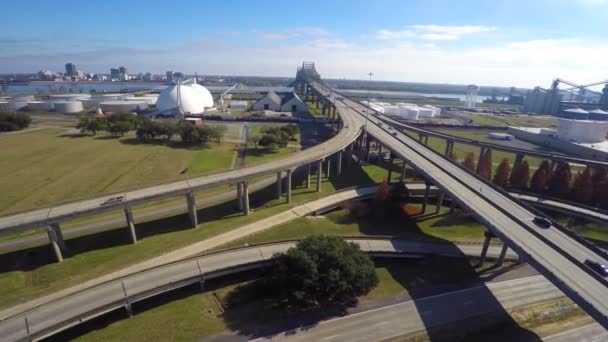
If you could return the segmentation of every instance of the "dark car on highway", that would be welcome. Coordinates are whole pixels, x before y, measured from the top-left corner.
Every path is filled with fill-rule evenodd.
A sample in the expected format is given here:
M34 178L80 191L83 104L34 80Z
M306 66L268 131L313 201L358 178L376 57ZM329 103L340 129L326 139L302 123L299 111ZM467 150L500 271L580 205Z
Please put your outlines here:
M538 216L534 218L533 221L536 225L542 228L549 228L552 224L551 220L548 219L544 217Z
M608 266L599 263L588 259L586 260L585 260L584 264L599 274L604 277L608 276Z

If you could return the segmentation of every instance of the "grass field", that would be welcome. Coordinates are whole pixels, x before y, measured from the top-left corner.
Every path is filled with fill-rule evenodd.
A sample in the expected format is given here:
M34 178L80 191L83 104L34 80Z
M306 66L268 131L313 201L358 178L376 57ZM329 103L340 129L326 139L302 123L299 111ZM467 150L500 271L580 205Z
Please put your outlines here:
M0 214L24 210L70 200L129 189L230 168L235 153L233 144L210 145L204 148L179 148L158 144L135 144L133 132L123 138L114 138L100 134L96 137L89 136L69 137L56 136L62 131L53 129L49 129L0 137L0 188L4 194L0 198Z
M344 172L342 177L329 180L323 177L322 192L317 193L314 188L305 189L302 177L294 177L293 203L287 204L284 199L276 199L275 187L271 186L250 195L251 206L254 211L250 216L243 216L237 209L235 200L218 204L198 210L199 222L199 229L191 229L188 216L184 214L148 222L137 222L136 227L139 242L135 245L130 244L126 228L119 228L109 231L66 240L68 252L63 263L55 263L50 248L46 245L22 251L0 255L0 287L5 293L0 299L0 307L5 307L29 300L56 290L68 287L147 259L225 232L283 211L305 201L322 197L338 189L360 184L370 184L381 180L387 174L380 167L370 165L362 169L358 167L351 167Z
M232 242L218 249L243 246L249 244L253 244L304 238L310 235L321 234L343 236L358 236L363 237L386 236L417 240L424 240L472 242L483 242L485 228L469 217L457 211L451 215L447 214L448 208L442 208L441 215L416 219L376 217L354 218L347 209L332 212L322 217L304 217L297 220ZM420 208L420 204L409 204L411 208L417 212ZM435 207L430 205L427 212L434 212Z
M478 114L465 114L463 113L458 115L466 117L472 120L476 125L491 126L513 126L536 127L553 127L557 126L557 118L544 117L524 115L500 115Z

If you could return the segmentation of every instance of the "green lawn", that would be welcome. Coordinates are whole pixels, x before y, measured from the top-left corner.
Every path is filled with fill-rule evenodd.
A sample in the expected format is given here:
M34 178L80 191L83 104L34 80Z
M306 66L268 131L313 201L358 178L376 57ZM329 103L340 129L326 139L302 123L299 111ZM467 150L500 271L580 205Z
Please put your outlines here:
M396 237L408 239L428 240L442 242L449 241L472 242L483 242L485 228L467 216L458 211L451 215L447 214L448 208L442 208L441 215L428 218L412 219L404 218L370 217L356 218L346 209L335 211L320 217L305 217L232 242L219 248L223 249L261 243L286 240L301 239L311 235L320 234L344 236L377 237ZM420 204L409 204L417 212L420 208ZM436 208L431 204L426 212L433 212Z
M226 143L219 145L212 144L204 148L183 148L168 146L161 144L135 144L132 133L123 138L109 137L102 133L97 136L65 137L57 136L61 130L49 129L0 137L0 188L2 192L0 199L0 215L87 197L155 184L230 168L234 154L234 145Z
M0 307L5 307L30 300L39 296L80 283L99 276L239 227L245 224L276 214L305 201L322 197L338 189L361 184L369 184L380 179L373 179L381 174L376 166L366 166L364 170L356 166L345 170L343 177L330 181L323 177L322 193L315 192L314 186L309 189L304 188L302 177L294 177L293 203L287 204L284 199L277 200L274 186L270 186L263 190L251 194L251 204L254 211L250 216L243 216L236 208L236 201L232 200L199 210L199 229L191 229L187 215L183 214L153 221L135 224L139 240L136 245L130 245L126 227L67 240L68 253L63 263L48 263L55 259L47 245L0 256L0 287L5 293L0 299ZM374 170L371 177L364 171L368 168Z
M320 103L319 106L315 106L315 103L313 102L307 102L307 104L309 112L312 116L319 117L323 117L322 112L322 106Z

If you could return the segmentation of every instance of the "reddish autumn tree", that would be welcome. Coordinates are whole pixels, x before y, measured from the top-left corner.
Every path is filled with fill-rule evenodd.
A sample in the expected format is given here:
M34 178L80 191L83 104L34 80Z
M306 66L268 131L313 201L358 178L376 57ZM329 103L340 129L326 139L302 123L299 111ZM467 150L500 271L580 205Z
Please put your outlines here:
M486 149L483 155L481 156L480 161L477 167L476 173L483 178L487 180L491 180L492 170L492 160L491 149Z
M570 167L569 163L565 162L558 162L553 172L547 185L548 192L558 197L567 197L570 193L570 185L572 176Z
M502 187L506 187L508 183L509 179L509 174L511 173L511 169L510 164L508 159L504 158L501 162L497 168L495 175L493 179L493 183L498 186Z
M591 176L594 190L592 198L592 203L598 204L608 201L608 193L605 187L608 183L608 173L605 167L593 167L593 171L591 172Z
M513 167L509 181L510 186L513 188L522 190L527 188L529 179L530 172L529 167L527 160L523 160L523 161Z
M535 172L532 178L530 186L530 190L534 192L541 193L545 191L548 183L550 181L551 173L549 162L544 159L539 167Z
M575 178L572 189L572 196L574 200L583 203L589 203L592 201L594 193L594 185L592 181L592 172L590 167L586 167L583 172L579 172Z
M474 159L475 157L473 152L468 152L462 164L463 166L464 167L471 172L474 172L475 170L475 163Z

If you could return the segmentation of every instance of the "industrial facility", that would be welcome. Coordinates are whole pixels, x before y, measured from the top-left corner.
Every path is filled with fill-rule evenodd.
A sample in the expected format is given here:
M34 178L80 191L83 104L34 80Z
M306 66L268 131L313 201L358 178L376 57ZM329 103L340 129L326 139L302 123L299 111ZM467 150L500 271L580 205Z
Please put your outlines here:
M373 109L386 115L408 120L417 120L421 118L429 118L441 116L441 109L437 107L429 105L417 106L416 104L406 103L402 103L402 102L394 104L382 102L374 102L362 101L362 103L368 105Z
M548 89L537 87L527 93L524 103L523 111L533 113L551 115L558 115L567 109L574 108L581 108L585 110L590 110L599 108L603 110L608 110L608 81L605 80L584 85L579 85L559 78L554 80L550 88ZM590 89L590 88L605 85L601 92ZM558 88L563 83L568 87L563 89Z

